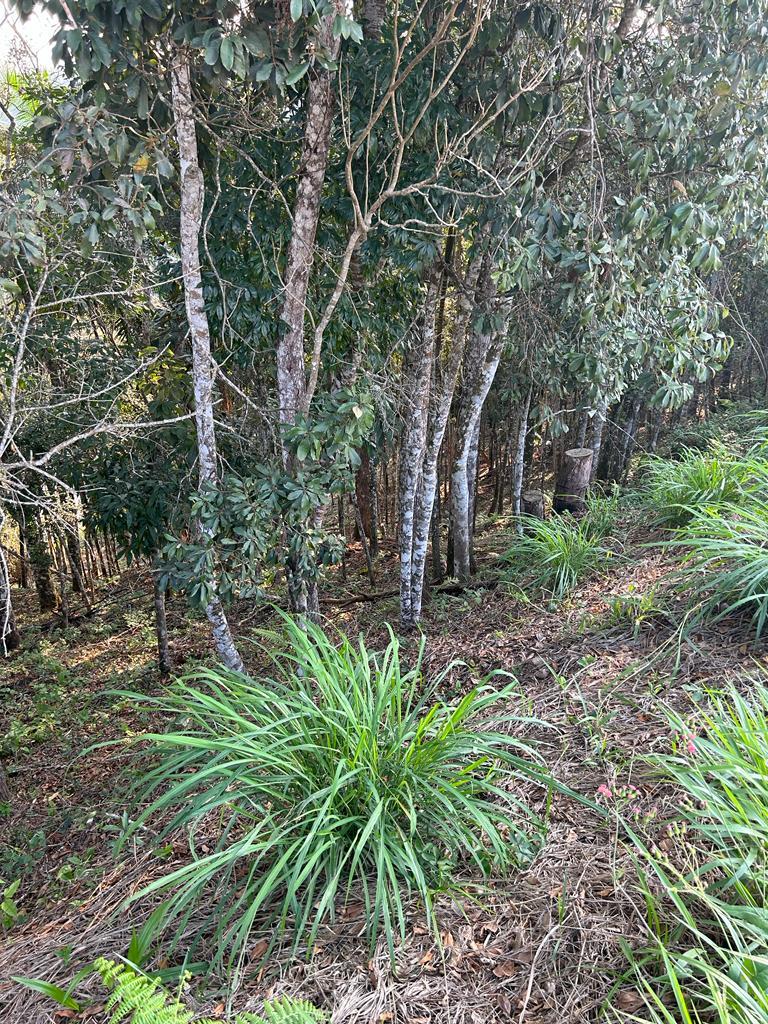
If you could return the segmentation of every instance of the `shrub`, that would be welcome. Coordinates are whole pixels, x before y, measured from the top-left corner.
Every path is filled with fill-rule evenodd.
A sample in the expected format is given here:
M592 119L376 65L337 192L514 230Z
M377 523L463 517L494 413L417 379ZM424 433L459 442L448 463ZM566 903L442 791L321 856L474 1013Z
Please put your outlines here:
M414 667L405 672L394 635L380 658L342 636L337 646L316 625L302 627L285 616L284 634L266 634L274 670L272 678L252 678L231 672L203 670L180 681L166 697L141 698L167 715L184 719L179 730L148 737L161 759L145 778L144 798L152 801L132 826L134 831L159 814L165 821L164 836L184 827L189 833L194 860L152 883L145 891L170 891L169 913L180 917L182 930L192 912L208 910L215 940L215 963L242 952L256 921L275 939L290 926L294 945L311 947L319 926L350 899L363 901L369 941L384 933L393 956L395 934L406 935L406 897L418 896L431 919L434 892L446 889L465 861L485 876L531 857L542 823L502 787L512 773L546 781L529 748L500 730L500 712L513 690L478 686L456 703L447 703L436 693L441 679L424 687L421 670L423 643Z
M742 506L724 505L715 510L707 509L697 511L687 525L668 546L683 553L683 568L680 579L685 589L692 597L695 622L704 619L713 621L738 612L749 614L757 639L763 634L768 616L768 501L754 497Z
M640 953L628 950L635 978L646 1004L647 1020L655 1023L706 1021L717 1024L765 1024L768 1015L768 758L768 689L758 685L747 700L732 689L711 697L711 710L704 714L695 736L681 719L672 718L681 739L678 755L652 758L657 770L678 786L681 796L676 830L685 839L686 870L676 869L670 859L656 851L651 853L632 832L633 838L667 896L663 900L654 894L655 886L646 886L649 920L655 938L651 947Z
M602 538L598 534L601 523L591 519L588 515L579 520L567 514L551 516L545 520L527 516L522 517L524 532L504 555L503 560L511 566L516 575L521 575L524 585L549 591L556 601L566 596L584 576L597 571L611 555L611 551L600 543Z
M648 460L645 468L646 502L658 524L670 527L678 527L686 524L698 510L729 503L737 503L749 492L754 468L749 459L739 459L728 455L722 448L715 447L709 452L703 453L690 449L685 449L679 461L669 461L655 457Z

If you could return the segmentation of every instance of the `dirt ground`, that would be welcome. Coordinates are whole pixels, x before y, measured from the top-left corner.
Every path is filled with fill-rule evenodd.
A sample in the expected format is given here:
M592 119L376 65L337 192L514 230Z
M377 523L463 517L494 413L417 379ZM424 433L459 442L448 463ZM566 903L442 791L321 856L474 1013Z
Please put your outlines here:
M525 785L519 791L547 821L547 838L537 858L522 871L482 888L471 878L439 907L439 943L415 906L393 969L383 944L372 955L363 936L362 904L353 905L319 937L309 961L275 953L260 969L246 970L230 1008L257 1009L265 998L283 992L312 999L337 1024L490 1024L497 1021L542 1024L595 1021L606 1004L631 1013L639 1004L631 985L623 980L623 942L642 946L647 927L634 863L624 845L616 810L663 843L675 800L649 773L642 755L671 748L677 740L666 716L670 707L693 718L707 687L749 678L765 663L765 651L750 645L743 623L727 622L682 641L676 625L677 596L668 596L670 562L636 529L606 575L591 578L559 607L530 603L499 579L494 560L508 538L503 522L481 532L478 554L481 586L462 594L434 593L426 611L426 670L432 675L455 662L446 685L457 691L492 671L510 672L519 683L511 712L527 720L514 726L515 733L535 741L550 770L564 785L598 803L601 814L566 796ZM93 614L64 627L38 619L31 593L20 593L18 618L25 637L23 650L0 667L3 762L10 782L11 797L0 809L0 889L18 877L20 918L8 924L0 951L0 1005L3 1024L31 1024L103 1019L98 1003L80 1017L9 981L11 975L33 976L65 986L79 966L98 955L119 955L152 908L145 900L124 907L125 899L185 855L183 838L159 855L149 842L116 861L111 847L130 808L127 793L131 772L123 742L149 725L127 699L104 690L157 690L149 580L139 569L102 584ZM353 550L344 584L336 571L323 610L333 626L379 644L387 620L395 621L397 564L390 544L377 564L377 601L355 599L368 593L362 555ZM177 667L213 659L204 624L176 598L168 613ZM620 594L661 594L660 607L637 625L616 619L611 601ZM256 632L266 616L261 608L239 608L235 617L247 659L257 668ZM221 987L189 984L189 1004L217 1017L228 1011ZM255 963L265 945L256 933L251 954ZM175 962L162 954L155 967Z

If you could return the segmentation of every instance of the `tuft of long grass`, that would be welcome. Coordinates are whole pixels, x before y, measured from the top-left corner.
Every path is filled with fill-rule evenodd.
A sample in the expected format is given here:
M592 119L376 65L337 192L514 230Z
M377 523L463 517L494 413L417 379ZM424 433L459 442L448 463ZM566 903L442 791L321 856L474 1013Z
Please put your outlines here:
M164 823L163 836L187 831L193 860L155 880L143 892L169 892L168 912L179 921L179 933L202 912L214 941L214 961L223 965L243 954L255 925L276 940L290 930L294 946L311 950L317 931L350 901L362 901L369 941L385 935L392 955L397 936L405 937L410 898L415 896L432 919L434 894L450 888L456 876L470 869L484 877L530 859L545 825L506 789L513 777L528 777L546 785L548 778L532 749L506 732L513 720L504 712L513 689L479 685L453 703L438 694L442 677L426 684L421 669L423 643L413 667L406 669L394 634L381 657L342 636L333 640L314 624L300 625L286 616L283 631L263 637L272 665L271 676L256 678L223 670L201 670L179 681L167 695L155 698L132 697L179 722L166 733L148 736L158 763L144 778L142 797L148 804L133 824L132 834L155 818Z
M667 546L683 555L681 581L690 597L695 621L703 619L714 621L739 612L749 615L757 640L764 633L768 619L768 501L753 495L749 501L740 505L724 504L715 509L696 510L687 524Z
M677 868L660 851L651 851L630 831L657 885L644 888L653 943L641 952L626 949L632 968L632 977L645 1003L643 1014L625 1015L625 1019L662 1024L693 1022L705 1024L764 1024L768 1019L768 689L757 684L747 699L734 690L709 694L710 704L693 736L684 722L673 718L672 724L682 737L678 755L652 758L657 769L677 786L681 795L676 828L684 837L690 869ZM660 883L665 898L656 895Z
M727 504L737 504L754 489L754 473L762 468L756 460L731 455L718 445L714 445L708 452L685 448L677 461L671 461L657 457L649 458L645 465L645 487L646 503L658 524L672 528L684 526L700 510Z
M523 533L503 556L503 560L528 587L548 591L555 600L560 600L573 590L580 580L604 567L613 552L601 542L614 526L617 505L613 498L593 498L583 518L577 519L568 514L552 515L545 520L527 516L522 516Z

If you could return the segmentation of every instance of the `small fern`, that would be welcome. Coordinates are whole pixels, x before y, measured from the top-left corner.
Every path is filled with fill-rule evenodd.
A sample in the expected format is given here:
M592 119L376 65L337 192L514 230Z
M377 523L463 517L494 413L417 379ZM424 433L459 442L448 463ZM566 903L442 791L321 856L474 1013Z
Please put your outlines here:
M94 965L105 986L112 991L106 1003L107 1021L113 1024L193 1024L194 1016L177 998L170 995L163 989L158 979L153 979L138 972L129 965L101 958ZM305 1000L297 1000L286 996L265 1004L263 1016L250 1013L239 1013L231 1024L321 1024L326 1019L324 1013ZM196 1024L223 1024L220 1020L197 1020Z

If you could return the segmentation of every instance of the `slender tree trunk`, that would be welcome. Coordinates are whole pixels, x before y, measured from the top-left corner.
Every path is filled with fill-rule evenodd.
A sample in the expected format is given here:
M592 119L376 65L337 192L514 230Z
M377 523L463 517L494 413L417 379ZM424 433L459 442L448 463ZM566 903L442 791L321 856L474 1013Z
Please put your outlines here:
M29 559L26 529L22 520L18 521L19 539L19 584L22 589L28 589L29 585Z
M473 435L468 459L467 478L470 485L470 492L469 497L470 505L469 558L471 575L476 572L476 567L474 551L474 540L476 528L480 467L480 457L479 459L482 410L477 422Z
M472 452L476 448L482 410L497 370L502 350L501 334L473 327L468 343L464 362L465 374L458 413L456 449L451 474L451 522L453 545L454 574L462 584L468 583L471 572L471 552L474 487ZM494 304L495 294L491 274L490 258L486 256L480 276L478 302L479 310L489 313Z
M26 529L31 567L38 598L40 612L53 611L57 606L57 599L51 572L53 561L40 517L40 512L32 510L27 520Z
M351 494L350 499L354 508L358 535L363 549L370 586L371 591L375 591L375 575L371 551L367 535L365 530L361 512L358 504L356 494Z
M603 397L598 400L597 407L593 419L592 430L592 434L590 446L593 451L593 457L591 469L591 476L593 480L598 472L598 466L601 460L603 440L608 406L607 399Z
M516 517L520 516L522 509L522 502L526 441L528 430L528 424L533 393L533 387L529 386L525 398L519 412L512 467L512 500L513 512ZM522 527L519 521L516 525L517 532L521 533Z
M371 529L370 540L371 554L374 558L378 556L379 552L379 536L380 532L379 511L378 464L378 455L375 450L370 455L371 472L370 477Z
M406 366L406 377L409 388L408 404L400 451L399 488L400 614L402 628L406 630L414 628L419 618L419 608L413 604L413 587L417 502L427 442L429 399L435 348L438 284L437 275L433 267L428 279L420 335L410 346Z
M316 235L322 192L330 149L334 99L330 72L316 64L309 71L306 122L293 214L293 223L287 258L284 295L280 314L283 327L277 348L276 360L279 419L282 426L294 424L298 416L307 412L308 397L304 345L306 307L311 271L314 260ZM316 583L308 585L298 565L289 562L287 569L289 599L294 613L319 618L319 597ZM340 49L332 31L333 15L323 17L320 29L323 44L333 59ZM284 468L290 472L291 455L284 443L282 449ZM321 357L318 351L313 356L313 362Z
M474 353L482 359L479 371L463 395L459 410L457 446L451 473L451 516L453 543L454 574L462 584L468 583L471 571L471 545L473 506L472 454L483 405L491 386L500 359L501 347L498 339L490 335L483 334L478 336L477 345L473 347Z
M355 477L355 495L356 505L360 514L359 518L366 538L370 543L373 536L373 524L372 495L373 489L371 476L372 470L370 457L367 448L363 447L360 452L361 463ZM360 526L356 525L356 531L360 532Z
M575 438L575 447L580 448L585 447L588 427L589 423L589 416L587 408L582 408L578 413L577 428Z
M162 580L162 573L156 558L152 569L155 618L159 672L164 676L170 674L172 666L167 628L166 609L166 584Z
M186 311L191 337L193 378L200 486L217 486L218 470L213 408L214 377L209 324L203 298L199 248L204 198L204 182L198 159L196 131L188 58L179 50L172 76L172 96L180 163L180 244ZM217 650L225 665L234 670L243 671L243 662L237 649L220 599L214 585L213 594L205 610L210 623Z
M431 536L431 568L432 582L437 583L441 581L443 572L441 552L441 499L439 482L438 480L433 507L430 530Z
M0 654L6 655L20 647L20 636L16 624L12 600L11 581L7 561L4 554L0 552ZM0 510L0 529L6 516Z
M477 253L469 265L458 301L457 315L449 338L450 348L446 353L444 344L440 362L435 371L438 381L430 404L426 447L412 528L410 574L410 614L414 625L420 620L424 586L428 542L438 482L438 465L460 367L466 346L470 319L475 306L475 293L482 264L482 254ZM401 584L401 616L402 612L402 588Z

